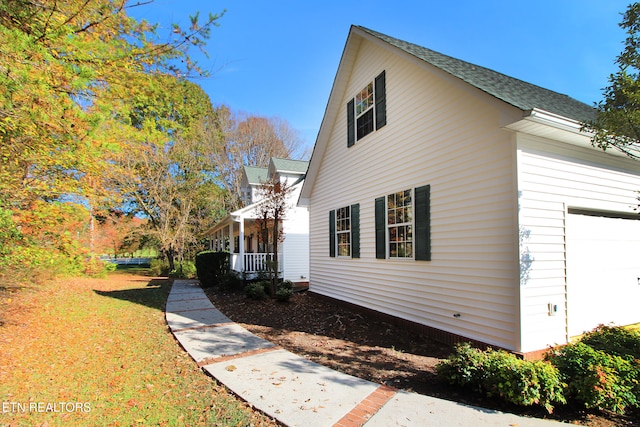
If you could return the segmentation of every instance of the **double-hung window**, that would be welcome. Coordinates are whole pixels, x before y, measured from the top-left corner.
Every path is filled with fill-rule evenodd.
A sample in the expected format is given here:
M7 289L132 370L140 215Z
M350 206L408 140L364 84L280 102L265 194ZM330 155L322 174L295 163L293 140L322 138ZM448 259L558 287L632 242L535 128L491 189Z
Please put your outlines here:
M430 185L410 189L407 189L380 197L375 200L375 226L376 258L383 259L404 259L431 260L430 225Z
M347 102L347 131L348 147L353 146L356 141L377 130L386 125L386 74L383 70L375 79L369 82L352 98Z
M359 204L342 207L329 212L329 247L330 257L343 257L360 258L360 249L359 245L360 241L359 208Z
M374 89L373 82L370 82L360 93L355 96L356 132L357 138L359 140L370 133L374 131Z
M387 195L387 219L388 253L389 258L413 258L413 215L412 190L405 190L403 191L394 193Z
M351 236L350 213L350 207L348 206L336 210L336 226L337 248L337 256L351 256Z

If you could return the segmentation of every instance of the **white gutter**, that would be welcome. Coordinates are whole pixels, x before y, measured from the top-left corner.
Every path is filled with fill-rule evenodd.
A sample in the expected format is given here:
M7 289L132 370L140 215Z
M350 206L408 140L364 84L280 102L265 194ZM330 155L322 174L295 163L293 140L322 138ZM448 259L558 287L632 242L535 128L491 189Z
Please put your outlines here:
M553 113L535 108L525 112L522 119L542 124L566 131L567 131L585 136L592 137L591 133L582 130L582 123L576 120L572 119Z

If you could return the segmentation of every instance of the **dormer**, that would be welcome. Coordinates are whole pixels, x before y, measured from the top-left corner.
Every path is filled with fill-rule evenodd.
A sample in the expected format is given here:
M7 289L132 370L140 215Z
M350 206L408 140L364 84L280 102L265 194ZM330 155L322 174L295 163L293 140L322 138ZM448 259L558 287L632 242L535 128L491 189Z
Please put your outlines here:
M258 195L258 191L262 183L267 181L268 177L268 169L264 168L248 166L243 166L243 173L241 185L241 191L240 198L244 206L247 206L257 201Z
M243 175L241 185L241 192L240 197L243 204L245 206L258 202L260 197L260 188L262 184L274 178L278 179L282 182L286 182L290 186L300 183L304 178L308 165L308 161L284 159L272 157L267 168L248 166L243 166Z
M305 176L309 162L301 160L294 160L272 157L269 164L268 173L269 178L274 177L278 178L282 182L286 182L290 187L301 181Z

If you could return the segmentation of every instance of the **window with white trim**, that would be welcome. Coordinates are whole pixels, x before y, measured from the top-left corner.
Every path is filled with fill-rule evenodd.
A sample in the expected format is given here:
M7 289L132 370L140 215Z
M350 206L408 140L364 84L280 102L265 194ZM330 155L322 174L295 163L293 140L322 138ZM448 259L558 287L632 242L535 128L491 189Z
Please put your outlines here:
M356 141L377 130L386 125L386 74L383 70L376 78L369 82L352 98L347 102L347 144L349 148L354 145Z
M386 195L375 199L375 253L377 259L412 259L418 261L431 261L430 199L431 189L429 184L412 189L404 190Z
M373 82L371 82L355 96L356 121L356 135L358 140L374 131L374 95Z
M343 257L360 258L360 205L358 203L348 206L329 211L329 257Z
M388 253L389 258L413 258L413 215L412 190L405 190L403 191L394 193L387 195L387 219Z
M336 228L337 250L337 255L347 257L351 256L351 220L350 207L348 206L336 210Z

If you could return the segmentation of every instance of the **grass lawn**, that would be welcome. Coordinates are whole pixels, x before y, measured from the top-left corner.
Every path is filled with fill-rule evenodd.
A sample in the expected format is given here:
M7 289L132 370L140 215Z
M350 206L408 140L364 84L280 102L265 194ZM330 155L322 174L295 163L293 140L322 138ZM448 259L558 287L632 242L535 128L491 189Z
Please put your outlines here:
M202 372L174 339L166 326L163 309L170 286L169 281L125 273L115 273L104 279L71 278L23 290L17 293L0 295L0 310L4 324L0 324L0 425L129 426L141 425L180 426L275 426L274 422L251 409Z

